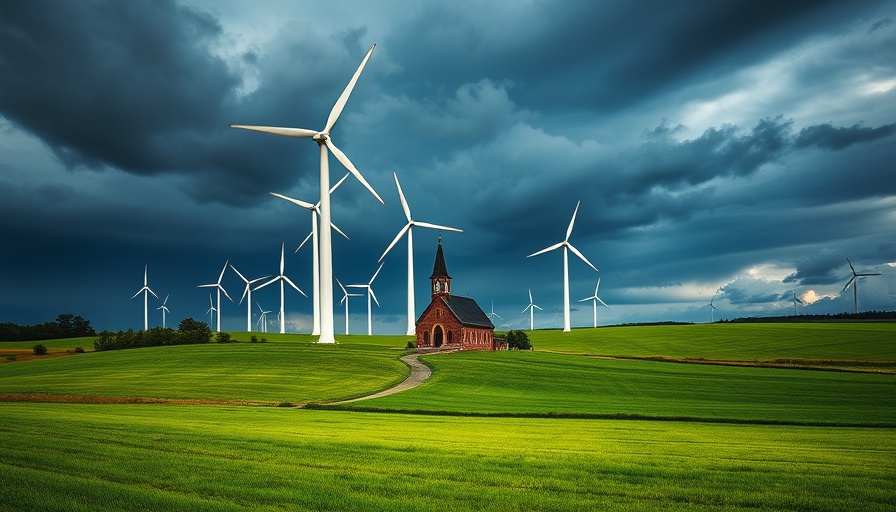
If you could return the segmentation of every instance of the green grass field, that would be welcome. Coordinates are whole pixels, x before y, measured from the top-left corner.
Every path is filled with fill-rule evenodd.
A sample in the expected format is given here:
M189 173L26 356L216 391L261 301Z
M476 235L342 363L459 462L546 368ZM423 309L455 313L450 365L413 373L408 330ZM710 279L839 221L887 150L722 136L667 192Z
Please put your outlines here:
M207 405L0 402L0 510L849 510L896 510L896 375L887 372L896 359L896 324L720 324L712 325L628 327L530 332L535 352L439 354L423 357L435 372L421 387L383 398L338 406L363 410L319 410L234 404L326 403L376 392L402 380L409 372L399 358L409 337L348 336L335 346L312 345L310 336L267 334L268 342L148 348L0 363L0 395L9 400L41 394L72 402L107 397L176 399ZM743 361L808 360L871 370L854 372L711 365L599 357L595 356ZM80 342L43 342L50 348L93 347Z

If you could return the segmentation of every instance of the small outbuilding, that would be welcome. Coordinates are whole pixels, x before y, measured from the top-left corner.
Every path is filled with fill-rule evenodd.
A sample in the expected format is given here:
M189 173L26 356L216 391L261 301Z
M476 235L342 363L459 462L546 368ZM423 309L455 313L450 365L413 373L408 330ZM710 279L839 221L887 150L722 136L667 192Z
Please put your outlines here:
M448 274L440 236L436 254L433 272L430 277L432 301L416 321L417 348L454 348L464 350L487 350L506 349L506 343L497 345L494 336L495 327L489 318L472 298L451 295L451 278Z

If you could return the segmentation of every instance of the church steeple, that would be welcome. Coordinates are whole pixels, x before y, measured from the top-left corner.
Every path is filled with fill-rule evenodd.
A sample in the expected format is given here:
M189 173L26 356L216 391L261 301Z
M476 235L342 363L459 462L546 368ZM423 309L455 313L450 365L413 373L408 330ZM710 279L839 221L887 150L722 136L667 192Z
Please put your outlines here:
M431 288L433 296L441 295L447 298L450 294L450 289L451 277L448 275L444 257L440 233L433 271L430 277L431 281Z

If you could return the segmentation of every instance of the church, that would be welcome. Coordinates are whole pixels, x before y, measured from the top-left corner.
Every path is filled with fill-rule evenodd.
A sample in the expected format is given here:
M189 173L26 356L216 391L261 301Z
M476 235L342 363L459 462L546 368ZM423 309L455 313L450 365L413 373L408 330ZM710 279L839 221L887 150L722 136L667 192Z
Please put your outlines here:
M462 350L506 350L506 343L501 339L496 340L494 336L495 327L489 318L472 298L451 295L451 278L448 274L440 236L432 275L430 276L432 301L416 321L416 345L418 349L446 348L454 348Z

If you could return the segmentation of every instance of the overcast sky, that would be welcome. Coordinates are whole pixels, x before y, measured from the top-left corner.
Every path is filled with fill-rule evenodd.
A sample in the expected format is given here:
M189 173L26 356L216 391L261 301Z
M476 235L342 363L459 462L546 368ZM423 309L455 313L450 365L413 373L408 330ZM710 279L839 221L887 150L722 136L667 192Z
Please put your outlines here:
M28 324L52 321L60 312L82 315L97 329L143 328L142 277L147 264L150 289L168 301L170 327L186 317L208 320L209 291L196 285L215 282L226 260L249 278L278 273L281 244L286 245L286 275L311 296L311 244L293 253L310 229L310 213L268 194L273 191L315 203L319 198L319 152L313 141L230 129L232 122L320 129L371 44L377 46L331 136L385 201L383 206L353 177L332 194L333 222L351 238L334 237L334 273L344 284L368 282L380 256L406 222L392 175L396 172L416 220L462 228L464 233L443 232L443 247L455 294L472 296L487 313L494 307L499 328L528 326L528 289L543 311L536 311L536 328L562 326L562 252L526 256L563 240L577 202L581 201L570 241L600 272L570 254L572 325L592 324L591 294L600 280L600 324L652 321L709 321L713 295L716 320L793 313L793 294L807 302L799 312L835 313L855 310L847 254L858 271L883 274L859 279L860 310L896 310L896 5L888 1L820 1L550 2L546 1L434 2L51 1L7 0L0 6L0 320ZM403 240L390 252L375 283L374 333L405 333L407 248ZM414 228L417 314L429 303L429 280L439 232ZM236 305L245 286L230 268L221 282L235 301L222 304L223 329L245 330L245 305ZM290 332L311 332L311 300L286 289L287 326ZM366 332L366 302L351 298L351 332ZM252 294L263 309L279 310L279 291L274 284ZM161 325L160 301L150 296L150 325ZM345 327L336 287L336 334ZM346 172L331 156L332 182Z

